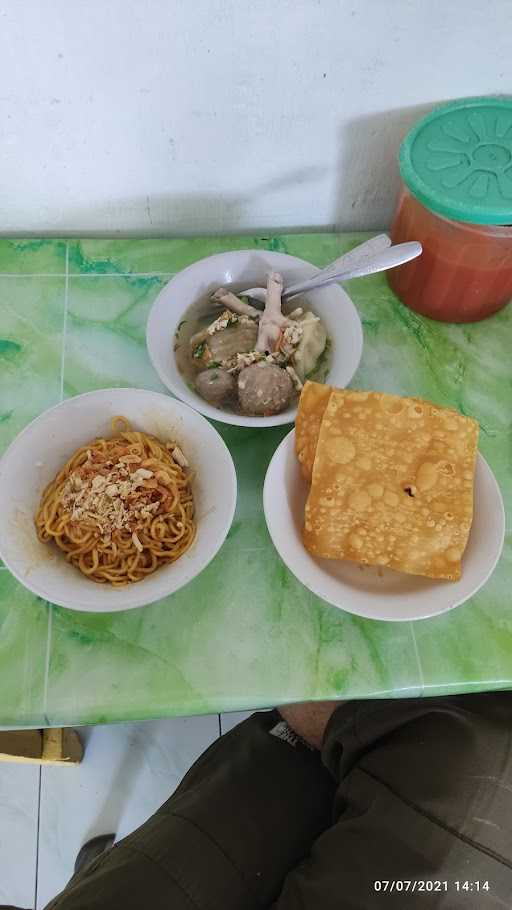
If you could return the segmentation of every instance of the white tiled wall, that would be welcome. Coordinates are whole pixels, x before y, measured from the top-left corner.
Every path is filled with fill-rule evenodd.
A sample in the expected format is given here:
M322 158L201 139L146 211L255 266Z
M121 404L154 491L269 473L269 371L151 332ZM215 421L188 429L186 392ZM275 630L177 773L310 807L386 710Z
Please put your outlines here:
M172 793L193 762L219 735L221 727L224 733L250 713L237 713L229 715L171 719L78 729L86 750L82 763L76 767L41 767L9 763L0 765L0 904L11 904L24 908L43 908L64 886L72 874L75 858L82 844L97 834L114 833L121 838L145 821Z

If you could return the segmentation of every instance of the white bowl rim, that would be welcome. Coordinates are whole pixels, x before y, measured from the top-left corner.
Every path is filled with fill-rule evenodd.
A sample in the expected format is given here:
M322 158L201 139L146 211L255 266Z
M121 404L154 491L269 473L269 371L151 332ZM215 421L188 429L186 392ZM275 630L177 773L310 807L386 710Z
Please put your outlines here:
M230 506L223 525L223 529L216 543L207 548L203 557L198 563L198 567L191 577L183 580L169 591L149 600L142 594L137 595L137 590L141 590L137 584L125 589L120 590L133 592L128 604L96 610L77 601L73 604L48 596L48 592L24 578L10 565L10 561L2 549L2 542L0 536L0 557L9 571L23 587L52 604L79 612L110 614L147 606L174 594L197 577L215 557L225 541L233 522L237 501L237 475L231 452L219 433L204 416L185 403L164 393L146 389L127 387L122 386L97 389L66 398L45 410L31 421L16 435L0 458L0 479L2 464L23 441L23 439L35 425L44 421L47 416L72 402L101 395L125 393L136 396L150 396L154 399L162 399L166 405L170 404L184 415L192 414L206 425L211 432L215 434L225 457L230 476Z
M322 269L303 259L283 252L247 248L217 253L199 259L182 269L165 284L153 302L148 317L146 329L146 346L151 363L163 385L179 399L195 410L212 420L236 426L267 428L294 423L298 406L288 409L280 414L269 417L253 417L220 410L191 394L183 382L183 386L170 382L160 366L154 352L151 337L156 320L157 309L160 299L175 282L186 277L204 263L213 263L232 256L234 260L249 256L274 259L276 269L279 263L307 267L311 272L311 278ZM358 311L349 294L340 284L332 284L328 289L339 296L350 311L355 337L355 346L354 367L350 376L343 385L348 385L359 367L363 350L364 337L361 320Z
M277 553L290 572L309 590L323 601L345 612L375 621L406 622L429 619L450 611L461 605L471 598L482 588L492 575L502 554L506 530L506 519L503 499L500 488L493 471L480 451L477 452L477 459L492 484L498 510L496 517L499 533L499 538L494 556L476 585L460 598L455 597L453 601L447 605L421 614L396 616L388 613L377 615L372 611L368 611L342 603L327 599L320 586L315 580L311 580L301 566L292 568L281 554L281 550L274 523L275 507L270 486L273 469L294 441L295 429L292 429L284 438L274 452L266 473L263 491L264 513L268 531ZM434 584L436 580L424 579ZM377 599L379 595L372 595ZM310 558L315 562L314 557Z

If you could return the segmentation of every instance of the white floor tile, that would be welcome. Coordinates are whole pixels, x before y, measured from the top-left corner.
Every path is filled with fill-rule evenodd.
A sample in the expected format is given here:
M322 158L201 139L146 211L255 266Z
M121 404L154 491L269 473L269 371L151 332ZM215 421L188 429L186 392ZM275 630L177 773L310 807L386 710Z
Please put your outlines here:
M35 897L37 835L38 806L40 766L9 763L0 763L0 904L10 904L33 909Z
M120 839L142 823L169 797L193 762L219 735L218 715L192 718L177 718L133 724L124 724L78 729L85 746L85 755L82 764L75 768L46 768L42 772L37 907L41 908L62 889L72 875L75 858L82 844L95 835L112 832Z

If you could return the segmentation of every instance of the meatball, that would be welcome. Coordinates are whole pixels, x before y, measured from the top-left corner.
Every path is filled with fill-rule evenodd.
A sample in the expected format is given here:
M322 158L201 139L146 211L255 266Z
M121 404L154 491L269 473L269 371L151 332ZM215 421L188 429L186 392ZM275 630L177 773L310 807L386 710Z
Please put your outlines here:
M213 360L216 361L222 361L234 356L238 353L249 352L254 350L256 343L258 330L256 325L252 320L245 323L238 323L225 329L216 332L207 338L207 344Z
M235 395L236 387L235 380L231 374L224 370L219 368L212 368L200 372L196 378L196 389L199 395L210 404L216 407L220 407Z
M261 362L250 365L240 372L238 380L238 394L241 408L243 412L255 415L273 415L281 412L289 405L293 392L293 383L287 371L275 365Z

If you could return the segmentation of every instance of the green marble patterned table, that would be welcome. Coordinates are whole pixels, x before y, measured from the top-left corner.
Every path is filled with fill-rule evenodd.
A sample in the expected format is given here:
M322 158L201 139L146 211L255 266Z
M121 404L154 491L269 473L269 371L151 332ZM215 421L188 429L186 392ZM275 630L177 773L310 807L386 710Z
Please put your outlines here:
M95 723L249 708L295 699L423 695L512 687L511 534L497 569L485 587L467 604L443 616L414 623L386 623L361 619L333 608L310 594L284 567L271 544L261 512L262 483L269 459L287 429L256 431L218 426L235 459L239 482L239 499L234 525L220 553L198 579L172 597L142 609L107 615L78 614L42 601L19 585L4 566L0 570L0 725L14 727ZM204 255L235 248L267 248L296 254L321 266L367 237L361 234L311 234L273 237L234 237L173 240L0 240L0 448L4 448L29 420L64 397L103 387L132 385L163 391L145 350L145 323L150 306L163 285L177 271ZM481 449L497 476L504 496L509 530L512 505L512 306L485 322L470 326L445 326L415 316L396 300L382 275L350 282L348 289L362 316L365 338L362 362L354 386L424 396L477 417L481 425Z

